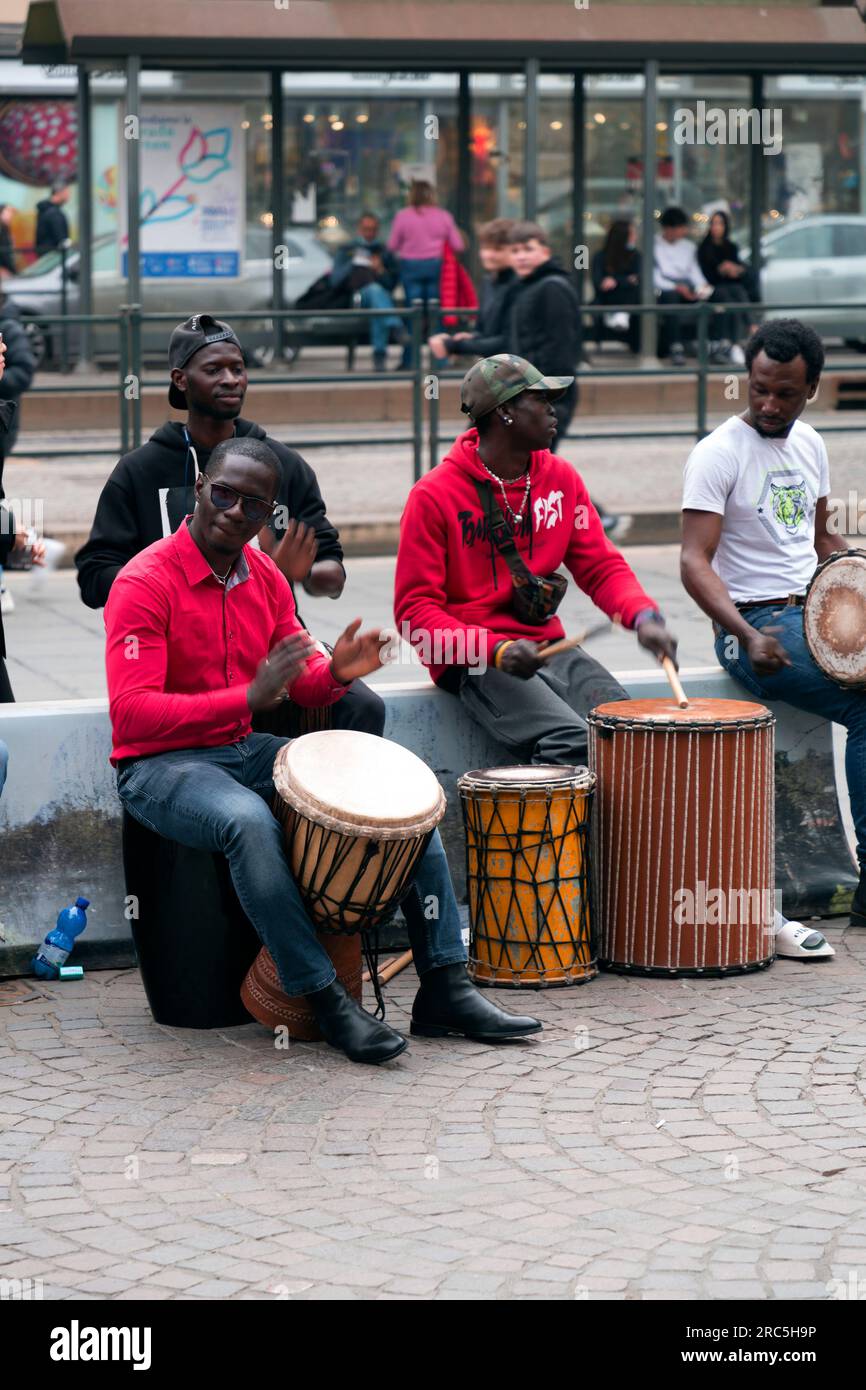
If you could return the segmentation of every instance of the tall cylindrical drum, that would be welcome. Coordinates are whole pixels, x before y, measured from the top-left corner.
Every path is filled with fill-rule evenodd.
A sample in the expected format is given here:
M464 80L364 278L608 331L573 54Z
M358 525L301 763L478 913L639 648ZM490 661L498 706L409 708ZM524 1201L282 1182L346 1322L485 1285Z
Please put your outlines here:
M469 772L457 781L465 825L470 923L469 971L476 984L524 987L577 984L595 977L597 970L590 927L587 854L593 778L586 768L559 766L517 766Z
M670 975L724 974L764 968L774 959L774 716L759 703L695 698L684 710L671 700L647 699L603 704L589 713L590 763L597 780L593 850L600 963L614 970Z

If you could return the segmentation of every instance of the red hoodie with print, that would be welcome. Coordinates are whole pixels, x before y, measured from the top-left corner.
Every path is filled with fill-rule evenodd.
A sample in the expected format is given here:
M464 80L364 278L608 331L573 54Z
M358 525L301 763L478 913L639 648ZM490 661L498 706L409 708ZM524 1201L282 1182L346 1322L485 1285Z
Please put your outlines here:
M496 643L506 638L555 639L565 634L557 615L538 628L529 626L512 615L511 602L513 588L509 568L495 547L473 480L491 483L478 457L478 432L473 428L460 435L443 461L411 488L402 517L395 583L395 614L401 635L410 640L436 683L454 666L481 660L491 663ZM607 538L582 479L570 462L546 449L531 454L529 499L514 541L525 564L536 575L548 575L564 565L580 588L610 617L630 628L641 610L656 607L621 554ZM506 497L515 514L520 511L526 481L506 484ZM500 488L491 484L503 512Z

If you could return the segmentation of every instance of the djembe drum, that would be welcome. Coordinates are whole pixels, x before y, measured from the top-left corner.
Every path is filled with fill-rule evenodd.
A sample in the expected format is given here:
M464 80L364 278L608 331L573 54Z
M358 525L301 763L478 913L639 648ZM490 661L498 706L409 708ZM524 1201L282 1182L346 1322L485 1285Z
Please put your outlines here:
M600 963L614 970L670 975L724 974L764 968L774 959L774 716L759 703L696 698L683 709L667 698L604 703L589 713L590 763L597 779L593 848Z
M364 953L379 1006L383 1010L372 929L392 913L407 892L432 833L445 813L445 796L434 773L423 761L399 745L358 731L329 730L305 735L280 747L274 763L274 811L284 826L287 858L309 916L320 932L345 987L361 1002L360 954ZM250 1013L268 1026L283 1022L293 1037L319 1037L308 1002L287 997L281 989L273 960L263 947L244 982L242 998Z
M839 686L852 689L866 689L866 550L850 550L836 553L819 565L810 582L804 603L803 626L805 642L815 662L826 675Z
M465 827L470 924L469 972L476 984L527 987L578 984L598 974L590 933L587 844L594 777L585 768L553 766L498 767L466 773L458 782Z

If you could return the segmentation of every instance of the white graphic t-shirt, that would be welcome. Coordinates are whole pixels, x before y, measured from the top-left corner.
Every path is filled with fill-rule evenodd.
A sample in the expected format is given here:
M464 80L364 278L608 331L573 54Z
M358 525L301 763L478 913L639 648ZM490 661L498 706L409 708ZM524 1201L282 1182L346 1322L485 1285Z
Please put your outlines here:
M798 419L785 438L770 439L761 435L737 415L732 417L695 446L685 464L683 508L714 512L723 516L721 537L712 564L735 602L804 593L818 563L814 543L814 522L817 499L829 494L829 469L826 448L818 432Z

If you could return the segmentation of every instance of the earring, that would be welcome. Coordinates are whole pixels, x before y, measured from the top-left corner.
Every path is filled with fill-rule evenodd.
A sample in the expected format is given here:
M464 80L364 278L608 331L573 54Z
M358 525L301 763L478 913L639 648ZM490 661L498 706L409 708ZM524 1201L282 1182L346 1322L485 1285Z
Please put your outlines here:
M512 419L513 418L505 416L507 417L503 417L504 421L507 425L511 425L512 423Z

